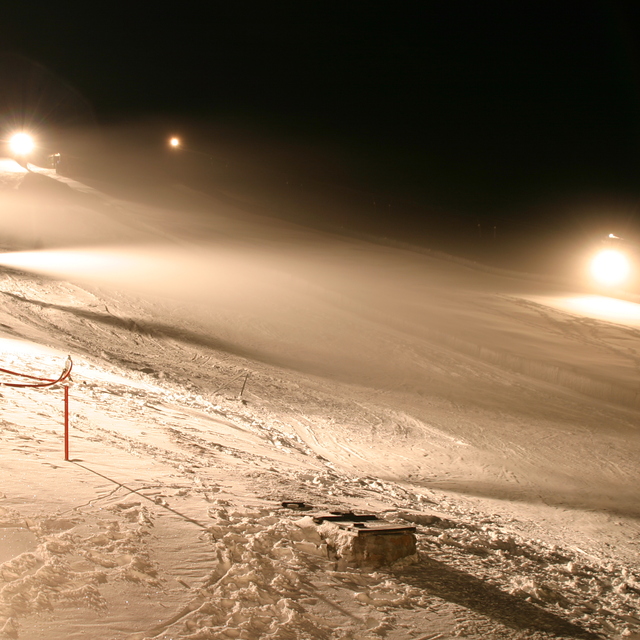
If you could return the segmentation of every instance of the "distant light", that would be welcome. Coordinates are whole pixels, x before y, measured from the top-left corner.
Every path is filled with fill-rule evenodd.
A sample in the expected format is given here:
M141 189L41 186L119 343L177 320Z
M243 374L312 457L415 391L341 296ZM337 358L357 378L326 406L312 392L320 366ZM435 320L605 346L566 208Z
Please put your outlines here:
M179 138L175 137L174 137L170 139L169 143L171 147L175 148L179 146L180 146L181 142Z
M584 316L636 327L640 327L640 304L598 295L590 295L577 297L551 296L527 296L528 299L541 304L572 313L577 313Z
M620 239L619 237L612 233L611 233L607 236L611 239Z
M125 261L126 257L93 250L41 250L37 251L29 251L0 253L0 265L41 273L60 274L65 274L77 272L87 275L98 271L113 271Z
M599 296L586 296L566 300L566 304L581 312L596 316L603 319L636 322L640 321L640 305L638 304L621 300Z
M630 273L630 266L629 262L624 254L618 251L612 250L606 250L597 254L593 259L591 263L591 272L594 278L602 284L610 286L620 284L626 280Z
M14 160L9 158L5 158L0 160L0 172L19 173L26 173L29 171Z
M10 139L9 144L11 151L16 154L23 156L29 154L34 148L35 144L33 139L28 133L17 133Z

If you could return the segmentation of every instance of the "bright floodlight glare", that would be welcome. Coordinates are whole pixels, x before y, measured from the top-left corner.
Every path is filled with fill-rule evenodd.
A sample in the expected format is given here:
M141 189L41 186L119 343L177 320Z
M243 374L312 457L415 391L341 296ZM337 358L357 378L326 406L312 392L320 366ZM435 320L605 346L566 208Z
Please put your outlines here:
M640 304L629 302L608 297L590 295L581 297L563 299L564 304L582 313L592 314L605 319L609 319L620 320L635 324L640 323Z
M174 147L175 148L179 146L180 146L180 139L176 137L172 137L169 142L170 146Z
M609 285L614 285L622 283L629 276L630 270L630 265L625 255L618 251L612 250L606 250L597 254L591 262L591 272L594 278L602 284Z
M17 133L10 139L9 146L13 153L20 155L25 155L31 152L35 146L33 138L28 133Z

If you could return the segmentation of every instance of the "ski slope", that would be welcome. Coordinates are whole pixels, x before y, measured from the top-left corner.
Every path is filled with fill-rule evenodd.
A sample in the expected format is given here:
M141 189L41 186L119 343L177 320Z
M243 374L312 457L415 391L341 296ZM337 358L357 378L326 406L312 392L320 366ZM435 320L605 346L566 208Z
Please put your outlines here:
M162 183L141 193L82 183L33 166L29 174L7 160L0 162L2 246L0 279L2 350L6 367L35 373L53 370L70 353L74 361L72 463L61 461L60 400L54 393L3 388L2 518L15 550L5 554L0 620L8 637L217 638L529 638L640 633L637 612L640 421L638 304L608 305L579 286L491 270L448 257L328 234L253 213L251 206ZM372 510L419 524L420 558L388 573L349 572L332 567L309 521L278 506L285 499L304 500L317 507Z

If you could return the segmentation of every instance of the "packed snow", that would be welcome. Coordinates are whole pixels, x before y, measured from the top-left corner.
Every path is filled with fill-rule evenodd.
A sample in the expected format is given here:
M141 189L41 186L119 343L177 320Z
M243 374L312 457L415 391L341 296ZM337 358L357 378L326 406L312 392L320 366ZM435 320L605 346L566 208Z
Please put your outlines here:
M3 370L56 379L70 354L73 364L70 392L70 461L63 459L63 388L2 388L0 492L0 637L25 640L111 639L443 640L448 639L640 638L639 488L640 421L638 304L602 304L581 285L498 271L443 255L317 231L255 213L250 205L165 183L132 197L32 166L28 172L8 159L0 161L0 350ZM416 525L417 553L387 566L355 566L333 549L326 528L312 517L332 510L374 514L391 523ZM26 380L3 372L2 384Z

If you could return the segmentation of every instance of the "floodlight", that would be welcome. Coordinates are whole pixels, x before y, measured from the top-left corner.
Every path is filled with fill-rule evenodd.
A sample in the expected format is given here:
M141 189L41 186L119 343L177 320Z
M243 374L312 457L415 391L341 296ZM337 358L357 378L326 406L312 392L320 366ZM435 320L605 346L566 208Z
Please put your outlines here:
M626 256L618 250L604 250L597 254L591 262L591 272L594 278L602 284L611 286L620 284L626 280L630 273L630 264Z
M35 144L32 136L26 133L17 133L10 138L9 144L11 151L17 155L24 156L30 153L34 148Z

